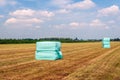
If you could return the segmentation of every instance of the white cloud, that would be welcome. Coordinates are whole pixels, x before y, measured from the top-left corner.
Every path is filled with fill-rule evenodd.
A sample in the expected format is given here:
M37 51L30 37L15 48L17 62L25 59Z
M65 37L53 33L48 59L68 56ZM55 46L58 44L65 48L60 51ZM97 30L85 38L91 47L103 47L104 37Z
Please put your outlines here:
M70 26L74 27L78 27L79 25L79 23L77 22L73 22L69 24Z
M95 7L95 3L93 2L91 1L93 0L83 0L85 1L78 2L71 4L67 5L67 8L70 9L88 9L94 7Z
M77 29L89 27L93 28L104 29L109 29L109 27L107 23L104 23L100 20L98 19L96 19L90 22L72 22L65 24L61 24L53 26L58 29ZM109 21L112 22L114 21Z
M5 15L0 15L0 18L3 18L4 16Z
M71 22L66 24L62 24L56 25L53 27L60 29L64 29L65 28L70 29L74 29L85 28L89 27L94 28L109 29L109 27L106 21L106 23L105 23L98 19L94 19L96 20L92 20L91 22ZM114 21L109 21L112 22Z
M96 19L92 21L89 25L92 27L99 27L104 28L108 28L108 26L104 23L98 19Z
M24 9L20 10L17 10L8 14L12 15L10 16L17 16L15 17L24 16L33 16L35 13L35 11L30 9Z
M57 6L65 9L71 9L69 10L74 9L89 9L93 7L95 7L95 3L91 0L85 0L77 2L73 2L73 0L58 0L60 1L56 0L52 0L52 3Z
M96 19L94 20L93 20L90 22L73 22L65 24L63 24L55 25L54 27L58 29L66 29L64 28L69 29L73 29L86 28L88 27L102 29L109 29L109 26L107 25L115 23L113 22L115 21L111 21L105 22L107 23L100 21L102 20Z
M71 12L69 10L65 9L61 9L55 12L59 13L64 14Z
M60 7L64 7L64 6L69 4L73 1L71 0L52 0L51 4L52 2L52 4Z
M5 23L6 24L12 23L16 23L17 22L16 18L12 18L8 19Z
M16 5L18 3L14 0L0 0L0 6L12 5Z
M58 29L62 29L66 28L69 29L78 29L79 28L88 26L88 24L83 22L70 22L72 23L63 24L55 25L54 27Z
M14 5L19 4L15 1L11 1L7 4ZM9 0L7 0L7 1L8 1Z
M71 22L69 25L72 27L86 27L88 24L84 22Z
M24 19L18 18L12 18L8 19L5 23L6 25L11 24L21 25L22 24L38 24L44 22L42 20L35 18Z
M21 17L33 17L37 16L46 17L51 17L55 15L53 12L47 11L34 10L30 9L23 9L21 10L17 10L8 14L12 15L10 16Z
M49 19L50 17L54 16L54 13L49 11L34 10L30 9L20 9L22 10L17 10L13 12L10 12L9 14L10 18L9 18L5 21L5 25L12 24L16 24L14 25L19 24L17 25L21 24L19 25L24 24L22 25L26 24L24 25L28 24L26 25L31 24L31 25L43 23L44 21Z
M38 11L38 15L39 14L42 16L47 17L51 17L55 15L53 12L45 11ZM37 14L37 11L36 12Z
M105 8L104 8L100 10L98 10L98 16L103 16L116 15L120 13L120 9L119 8L117 5L112 5L112 6Z

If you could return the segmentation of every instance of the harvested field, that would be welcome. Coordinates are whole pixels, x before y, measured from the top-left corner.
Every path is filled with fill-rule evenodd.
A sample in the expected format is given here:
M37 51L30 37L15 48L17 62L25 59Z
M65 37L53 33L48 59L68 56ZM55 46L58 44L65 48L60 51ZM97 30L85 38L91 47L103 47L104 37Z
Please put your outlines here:
M63 43L62 46L63 59L54 61L48 61L42 60L44 61L39 61L35 60L35 44L1 44L0 47L0 80L120 80L120 42L111 42L111 47L110 49L106 49L102 48L102 44L99 42L93 42L91 43Z

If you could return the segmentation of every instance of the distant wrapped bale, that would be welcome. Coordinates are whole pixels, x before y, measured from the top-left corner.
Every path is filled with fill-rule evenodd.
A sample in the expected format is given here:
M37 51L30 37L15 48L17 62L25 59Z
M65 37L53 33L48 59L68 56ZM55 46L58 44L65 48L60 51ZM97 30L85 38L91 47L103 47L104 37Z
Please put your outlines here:
M103 41L108 42L110 42L110 38L103 38Z
M110 45L103 45L104 48L110 48Z
M102 42L103 48L110 48L110 38L103 38Z
M52 60L61 59L62 57L62 52L60 51L61 47L61 43L59 42L43 41L42 42L38 42L36 43L36 47L35 58L38 60Z
M103 41L104 46L105 45L109 45L110 43L110 41Z

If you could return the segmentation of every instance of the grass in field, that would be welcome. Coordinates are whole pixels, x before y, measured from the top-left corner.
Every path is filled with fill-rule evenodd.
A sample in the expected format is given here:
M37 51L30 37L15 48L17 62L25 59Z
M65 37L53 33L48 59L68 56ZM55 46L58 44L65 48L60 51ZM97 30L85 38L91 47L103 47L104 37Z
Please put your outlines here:
M109 53L104 54L104 56L102 55L98 57L96 58L98 59L92 60L88 63L90 64L85 65L84 67L80 68L73 73L68 76L65 78L63 79L68 80L116 80L120 79L120 56L119 51L120 53L120 47L118 47L114 49L113 50L108 52ZM115 75L116 73L117 70L117 75ZM118 70L119 68L119 72Z
M101 43L97 42L93 43L63 43L62 46L63 59L62 60L50 61L39 61L35 60L34 55L35 57L35 44L14 44L0 45L0 80L63 80L61 79L66 80L119 80L120 78L120 42L113 42L111 43L112 47L110 49L106 49L102 48Z

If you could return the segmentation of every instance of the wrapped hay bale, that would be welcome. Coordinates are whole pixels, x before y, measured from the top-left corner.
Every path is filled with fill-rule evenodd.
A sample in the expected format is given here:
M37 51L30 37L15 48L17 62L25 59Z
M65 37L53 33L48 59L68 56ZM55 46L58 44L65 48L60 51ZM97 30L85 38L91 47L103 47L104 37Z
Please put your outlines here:
M60 42L46 41L41 41L43 42L38 42L36 43L36 47L35 58L38 60L52 60L61 59L62 57L62 52L60 51L61 47L61 43Z
M110 38L103 38L102 42L103 48L110 48Z

